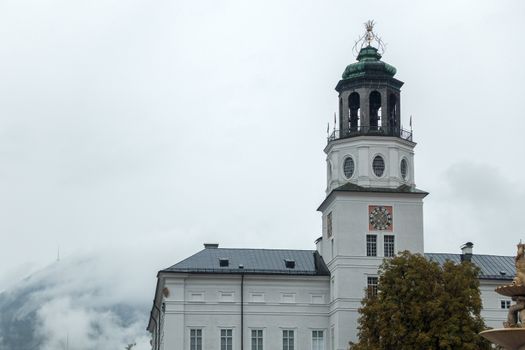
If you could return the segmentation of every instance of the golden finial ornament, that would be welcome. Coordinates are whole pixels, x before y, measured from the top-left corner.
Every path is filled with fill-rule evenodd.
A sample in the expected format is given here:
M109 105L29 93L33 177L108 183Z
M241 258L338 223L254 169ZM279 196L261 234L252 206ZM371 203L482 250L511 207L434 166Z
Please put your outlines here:
M355 55L357 56L362 48L367 47L374 47L378 50L381 55L383 54L386 48L385 44L382 40L374 31L374 27L376 23L372 20L368 20L368 21L364 23L365 29L365 33L358 38L355 42L353 49Z

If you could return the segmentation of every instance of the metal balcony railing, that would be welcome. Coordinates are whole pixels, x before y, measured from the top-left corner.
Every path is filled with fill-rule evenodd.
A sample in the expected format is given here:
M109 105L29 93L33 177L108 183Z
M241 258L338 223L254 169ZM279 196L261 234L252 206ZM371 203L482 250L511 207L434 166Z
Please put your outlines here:
M413 134L412 130L407 130L397 127L373 126L357 126L343 131L335 129L328 137L328 142L334 141L334 140L347 138L361 136L389 136L398 137L409 141L413 141Z

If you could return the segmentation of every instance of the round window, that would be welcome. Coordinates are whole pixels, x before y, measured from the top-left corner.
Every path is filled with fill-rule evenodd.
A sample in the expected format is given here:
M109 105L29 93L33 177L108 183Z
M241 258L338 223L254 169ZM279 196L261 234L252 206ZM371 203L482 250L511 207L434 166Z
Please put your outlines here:
M400 170L402 178L405 180L407 179L408 171L408 163L406 159L404 157L401 161L400 166Z
M374 174L378 177L384 176L383 175L385 169L385 165L384 161L382 157L378 155L373 160L373 161L372 165Z
M346 178L350 178L352 177L354 172L355 166L353 159L354 158L348 157L344 160L343 168L344 174Z

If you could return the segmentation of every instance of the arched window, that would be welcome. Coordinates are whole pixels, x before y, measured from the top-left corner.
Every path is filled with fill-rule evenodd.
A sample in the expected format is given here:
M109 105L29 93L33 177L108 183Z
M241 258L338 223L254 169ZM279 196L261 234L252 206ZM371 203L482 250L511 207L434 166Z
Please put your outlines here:
M344 176L348 179L349 179L354 175L355 165L353 158L350 156L349 156L345 158L343 164L343 168Z
M340 96L339 101L339 129L341 130L343 129L342 125L343 127L343 100Z
M381 124L381 96L379 92L377 91L372 91L370 94L369 99L370 109L369 107L370 113L370 130L373 131L378 130L378 129Z
M327 179L328 185L329 187L331 180L332 182L332 166L330 161L328 159L327 162Z
M360 102L360 97L358 93L354 92L349 95L348 105L349 103L349 127L350 133L354 133L358 131L359 126Z
M407 180L408 174L408 163L406 159L404 157L401 161L400 165L400 169L401 177L404 179L402 180Z
M374 157L372 164L373 171L376 176L378 177L382 177L384 173L385 167L385 163L383 158L379 155L378 155Z
M390 133L394 135L398 135L399 133L398 117L397 104L397 96L393 93L391 93L388 98L388 124Z

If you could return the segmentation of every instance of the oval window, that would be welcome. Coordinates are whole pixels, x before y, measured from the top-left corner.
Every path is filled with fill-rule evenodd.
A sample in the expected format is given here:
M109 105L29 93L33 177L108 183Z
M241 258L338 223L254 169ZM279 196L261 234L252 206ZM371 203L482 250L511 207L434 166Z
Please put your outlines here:
M348 157L344 160L343 168L345 177L347 178L351 178L352 177L354 172L355 166L353 159L354 158Z
M372 165L374 174L378 177L382 177L385 169L385 164L383 158L380 156L376 156L373 160L373 161Z
M406 159L404 157L401 161L400 168L401 175L404 180L408 179L407 178L408 172L408 163Z

